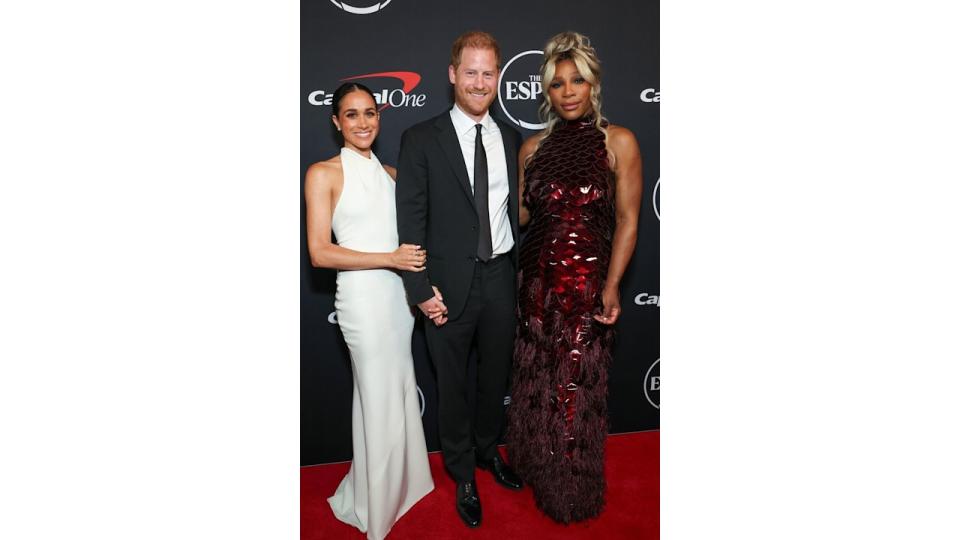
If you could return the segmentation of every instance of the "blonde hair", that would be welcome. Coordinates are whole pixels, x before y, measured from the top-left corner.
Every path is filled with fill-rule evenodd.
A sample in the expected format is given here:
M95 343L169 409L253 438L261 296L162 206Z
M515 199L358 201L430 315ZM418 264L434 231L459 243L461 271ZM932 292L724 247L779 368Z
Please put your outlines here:
M562 32L552 37L545 45L543 54L544 58L541 67L541 80L544 87L544 100L539 109L540 118L546 125L537 146L528 159L528 163L536 153L543 141L547 139L562 120L555 110L547 89L554 77L558 63L567 60L573 61L583 79L591 84L590 97L594 124L607 138L606 120L602 115L601 83L600 79L601 71L599 59L587 36L576 32Z

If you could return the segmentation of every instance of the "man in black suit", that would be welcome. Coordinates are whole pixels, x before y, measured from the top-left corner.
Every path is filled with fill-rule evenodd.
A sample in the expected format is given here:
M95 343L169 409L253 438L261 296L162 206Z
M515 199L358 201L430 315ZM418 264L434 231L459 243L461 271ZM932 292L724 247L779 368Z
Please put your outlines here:
M457 483L456 507L461 518L470 528L480 525L481 509L473 472L477 466L491 471L498 483L512 489L521 489L521 481L499 455L497 446L504 420L504 398L507 393L516 326L516 287L518 207L517 155L521 144L520 134L508 125L491 117L488 110L497 93L500 62L499 48L493 37L484 32L469 32L459 37L453 45L448 76L454 87L455 103L452 109L406 130L402 136L396 190L399 242L424 246L427 251L426 272L402 272L408 300L428 317L425 327L427 345L438 376L440 440L446 468ZM476 338L479 353L476 410L468 406L467 364L470 348Z

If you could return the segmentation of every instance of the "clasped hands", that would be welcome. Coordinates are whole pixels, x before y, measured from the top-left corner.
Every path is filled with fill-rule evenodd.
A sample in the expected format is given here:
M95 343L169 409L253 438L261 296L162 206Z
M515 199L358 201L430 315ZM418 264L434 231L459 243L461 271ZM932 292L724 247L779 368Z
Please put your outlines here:
M433 297L425 301L417 304L422 313L438 327L446 323L448 319L447 315L448 311L447 308L443 302L443 298L436 286L432 286L434 293Z
M419 245L407 244L401 244L390 256L392 266L399 270L415 272L423 272L426 268L426 250ZM447 322L447 308L443 302L443 298L437 287L433 285L434 297L418 304L419 309L437 326L441 326Z

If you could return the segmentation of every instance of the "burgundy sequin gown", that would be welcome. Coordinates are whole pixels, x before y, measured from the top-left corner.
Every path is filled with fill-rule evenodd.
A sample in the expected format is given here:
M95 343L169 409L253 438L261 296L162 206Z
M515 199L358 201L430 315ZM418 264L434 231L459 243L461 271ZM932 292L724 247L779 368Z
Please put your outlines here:
M512 374L511 404L508 411L507 446L512 465L533 489L537 505L551 518L566 523L596 516L603 508L605 485L603 466L604 446L607 429L607 375L613 329L594 320L593 315L602 312L601 296L609 263L615 222L613 174L608 166L604 135L589 118L562 124L544 141L526 169L524 202L531 214L530 228L520 250L518 328Z

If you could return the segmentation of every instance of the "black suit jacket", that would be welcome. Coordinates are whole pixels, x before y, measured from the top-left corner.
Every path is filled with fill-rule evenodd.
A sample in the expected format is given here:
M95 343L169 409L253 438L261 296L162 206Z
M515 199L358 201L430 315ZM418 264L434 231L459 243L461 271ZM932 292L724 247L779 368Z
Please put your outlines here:
M475 269L478 240L478 216L462 151L448 110L438 116L410 127L402 134L396 188L397 223L400 243L421 244L427 251L427 269L422 272L401 272L409 303L414 306L434 296L431 285L436 286L443 296L450 318L456 318L464 308ZM522 141L519 133L506 123L493 118L500 130L505 152L509 186L508 215L515 245L509 255L517 267L519 208L517 157Z

